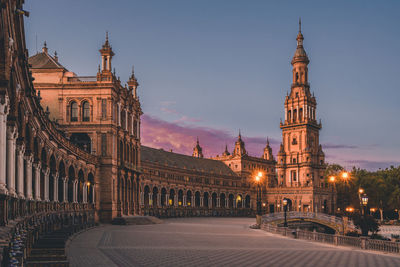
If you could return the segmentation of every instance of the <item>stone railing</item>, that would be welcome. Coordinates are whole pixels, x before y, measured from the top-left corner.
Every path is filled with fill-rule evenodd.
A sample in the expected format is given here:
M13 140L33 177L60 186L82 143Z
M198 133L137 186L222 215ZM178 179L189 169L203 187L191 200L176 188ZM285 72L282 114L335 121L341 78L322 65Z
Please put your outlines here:
M89 226L93 226L95 222L95 212L93 204L71 203L47 203L31 201L28 206L34 212L27 215L23 215L9 222L6 226L0 227L0 266L24 266L26 258L30 255L30 252L36 242L43 235L59 229L67 228L71 229L71 233L76 232Z
M352 237L340 235L333 235L321 233L302 230L297 229L297 230L284 227L280 227L266 223L262 223L259 229L269 232L298 239L300 239L330 244L338 246L348 246L362 249L379 251L391 253L400 253L400 242L385 241L381 240L370 239L366 237Z
M312 220L324 222L331 225L335 225L342 228L355 230L354 229L356 228L351 220L343 220L343 218L326 214L324 213L303 212L291 211L292 212L287 212L287 219L310 219ZM275 213L270 213L262 216L262 222L265 223L276 221L284 220L284 212L279 212Z
M249 208L217 208L195 207L172 207L171 206L167 207L160 208L154 207L141 207L141 214L153 216L161 218L187 217L216 217L220 216L233 217L245 217L254 216L254 211Z

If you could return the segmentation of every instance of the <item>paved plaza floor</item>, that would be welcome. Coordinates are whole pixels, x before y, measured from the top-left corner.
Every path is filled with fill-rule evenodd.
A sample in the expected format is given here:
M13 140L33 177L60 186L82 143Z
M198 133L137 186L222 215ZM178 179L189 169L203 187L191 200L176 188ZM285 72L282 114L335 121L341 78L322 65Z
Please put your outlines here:
M78 235L70 243L67 251L71 266L108 266L205 266L310 266L336 267L349 266L386 266L400 266L400 257L396 255L362 251L357 249L339 247L300 240L291 239L275 235L259 230L250 229L249 225L254 224L256 219L242 218L183 218L181 219L166 219L163 224L119 226L110 225L100 226Z

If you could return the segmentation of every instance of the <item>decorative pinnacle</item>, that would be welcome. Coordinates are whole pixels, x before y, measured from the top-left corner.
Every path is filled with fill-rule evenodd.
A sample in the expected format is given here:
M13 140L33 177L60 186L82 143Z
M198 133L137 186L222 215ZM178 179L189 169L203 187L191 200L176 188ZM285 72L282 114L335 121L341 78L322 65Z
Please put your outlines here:
M47 44L45 40L44 43L44 47L47 48Z
M269 146L269 138L267 136L267 146Z
M301 33L301 17L299 17L299 33Z

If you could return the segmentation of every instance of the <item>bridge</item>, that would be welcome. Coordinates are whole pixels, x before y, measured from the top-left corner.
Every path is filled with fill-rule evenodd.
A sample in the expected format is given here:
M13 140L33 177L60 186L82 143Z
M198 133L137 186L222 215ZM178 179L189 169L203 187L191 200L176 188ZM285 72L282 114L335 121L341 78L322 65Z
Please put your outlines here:
M341 217L334 216L323 213L305 212L299 212L294 211L290 212L287 212L287 223L305 222L309 222L319 224L325 226L334 230L338 233L342 233L343 234L352 231L356 230L356 228L351 220L346 217L341 218ZM279 212L277 213L270 213L262 216L262 223L272 224L276 225L284 223L284 212Z

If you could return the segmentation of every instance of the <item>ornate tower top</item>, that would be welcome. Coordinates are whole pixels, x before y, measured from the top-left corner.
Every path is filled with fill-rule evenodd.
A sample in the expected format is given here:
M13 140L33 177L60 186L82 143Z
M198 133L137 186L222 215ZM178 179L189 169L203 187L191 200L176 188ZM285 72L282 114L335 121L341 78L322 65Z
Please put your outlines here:
M44 45L42 49L42 52L47 53L48 53L48 50L46 41L44 41Z
M309 60L306 51L304 50L303 43L304 38L302 33L301 30L301 19L299 19L299 31L296 39L297 41L297 47L293 58L291 64L293 65L298 62L301 62L306 64L306 66L309 62Z
M225 156L229 156L230 154L228 150L227 145L225 146L225 150L222 155Z
M106 32L106 38L105 42L102 47L99 51L101 53L102 61L102 72L107 72L111 73L111 68L112 70L111 63L112 58L114 55L114 51L113 53L112 48L109 43L108 32Z
M233 152L233 156L242 156L248 153L246 151L245 148L245 143L242 141L241 136L240 130L239 129L239 133L237 141L235 143L235 147Z
M274 160L274 158L272 152L272 148L271 148L269 143L269 139L267 137L267 143L265 148L264 149L263 159L268 160Z
M197 136L197 142L195 147L194 147L192 156L195 157L199 158L203 158L203 155L201 146L199 144L199 140Z
M132 65L132 73L127 83L128 85L129 91L133 93L134 98L137 98L137 88L139 84L137 81L137 80L134 73L134 68Z

